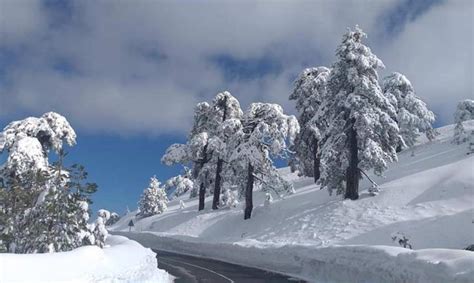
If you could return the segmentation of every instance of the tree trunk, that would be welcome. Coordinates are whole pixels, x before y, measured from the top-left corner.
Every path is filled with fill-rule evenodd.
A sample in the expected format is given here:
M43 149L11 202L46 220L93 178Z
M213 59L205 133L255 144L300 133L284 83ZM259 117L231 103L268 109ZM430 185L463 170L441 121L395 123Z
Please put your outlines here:
M317 138L314 138L313 143L313 172L314 180L315 184L319 179L320 177L320 159L318 156L318 150L319 142Z
M246 188L245 195L246 205L244 213L244 220L249 219L251 218L251 214L253 207L253 193L254 177L253 173L254 169L252 165L249 162L248 169L248 175Z
M358 169L358 164L359 162L358 157L357 134L354 128L355 119L352 119L351 124L352 124L348 132L349 149L350 153L349 162L349 166L346 172L346 189L344 198L348 199L355 200L359 198L358 189L359 185L360 173Z
M218 209L220 199L221 183L221 174L223 162L222 158L218 158L216 172L215 185L214 189L213 200L212 209L214 210ZM224 96L223 106L224 110L223 113L222 122L224 122L227 118L227 96Z
M199 211L204 209L205 205L205 195L206 189L203 181L201 181L199 191L199 202L198 209ZM206 163L208 162L207 152L208 144L206 143L203 149L203 154L202 158L199 162L199 170L195 173L197 178L198 174L199 176L199 172L200 170L201 171L205 164ZM207 179L208 175L206 173L205 179L207 183L208 177Z
M204 209L205 197L205 189L204 184L205 183L201 182L199 190L199 206L198 210L200 211Z
M212 209L214 210L218 209L219 204L220 200L221 180L221 174L223 162L224 161L220 158L218 158L217 163L216 176L215 181L215 185L213 199Z
M398 144L396 150L397 153L400 153L402 150L402 145L400 144Z

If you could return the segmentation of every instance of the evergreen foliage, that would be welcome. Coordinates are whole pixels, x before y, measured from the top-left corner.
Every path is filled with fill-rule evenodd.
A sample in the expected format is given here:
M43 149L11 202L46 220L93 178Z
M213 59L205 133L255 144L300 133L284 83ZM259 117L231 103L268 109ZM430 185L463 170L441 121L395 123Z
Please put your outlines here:
M164 188L160 187L161 184L154 175L150 180L149 187L144 190L140 200L138 204L139 206L139 216L146 217L154 215L163 213L167 208L168 199Z
M328 127L325 133L325 141L321 151L321 185L331 192L335 191L339 194L344 194L345 198L358 199L358 187L360 176L360 169L365 170L373 169L376 174L380 175L387 167L388 163L397 160L396 147L402 140L396 120L396 110L390 102L383 94L378 81L377 69L385 66L361 41L367 36L360 28L356 27L345 34L341 43L336 51L337 61L333 64L331 73L327 82L328 94L322 111L318 112L316 119L328 119Z
M415 91L410 81L402 74L395 72L383 80L383 89L384 95L388 98L395 109L396 113L396 120L398 124L401 135L403 139L398 146L398 152L406 145L406 147L411 147L415 144L420 133L424 133L429 140L433 140L436 134L432 126L435 120L434 113L428 109L426 104L415 93Z
M455 127L454 132L454 137L453 142L457 144L463 143L469 140L469 134L465 130L463 122L474 119L474 100L470 99L465 99L467 100L460 101L457 106L456 112L454 114Z

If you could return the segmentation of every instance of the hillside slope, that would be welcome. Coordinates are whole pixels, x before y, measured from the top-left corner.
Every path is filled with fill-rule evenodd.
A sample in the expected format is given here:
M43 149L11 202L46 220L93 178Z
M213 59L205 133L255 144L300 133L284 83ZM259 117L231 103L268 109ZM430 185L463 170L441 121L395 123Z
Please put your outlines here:
M299 178L285 168L280 170L288 179L292 180L296 188L296 193L276 201L268 208L263 207L264 192L259 191L255 192L255 208L251 220L243 221L242 206L234 209L210 210L211 198L206 199L206 210L197 212L197 200L184 199L187 208L179 210L179 200L173 200L164 214L139 220L135 219L135 232L151 232L162 239L174 239L182 242L214 245L265 248L298 247L325 248L337 245L371 245L398 246L396 242L392 241L391 235L398 232L407 236L414 249L462 249L474 243L474 157L466 154L467 144L457 145L451 144L453 125L439 128L440 135L432 143L422 139L414 149L414 157L411 150L403 152L399 155L399 161L391 165L383 178L370 176L379 184L382 191L378 196L369 196L365 190L371 185L365 179L361 183L361 197L358 201L342 200L340 196L329 196L327 192L322 190L309 179ZM197 252L231 261L240 262L238 254L224 256L217 253L207 253L205 249L197 249L190 246L181 252ZM116 231L128 231L127 222L135 216L131 213L111 228ZM469 252L461 252L463 256L467 256L471 271L474 275L474 259ZM314 278L301 270L283 270L290 273L302 274L307 278ZM405 248L394 253L383 249L385 254L398 255L406 252ZM470 121L466 128L474 130L474 121ZM142 237L142 241L152 245L152 239ZM333 250L325 253L320 249L320 254L339 254ZM283 254L292 255L292 251L288 250ZM432 252L424 251L432 256ZM275 268L268 265L262 267ZM348 252L347 247L343 252Z

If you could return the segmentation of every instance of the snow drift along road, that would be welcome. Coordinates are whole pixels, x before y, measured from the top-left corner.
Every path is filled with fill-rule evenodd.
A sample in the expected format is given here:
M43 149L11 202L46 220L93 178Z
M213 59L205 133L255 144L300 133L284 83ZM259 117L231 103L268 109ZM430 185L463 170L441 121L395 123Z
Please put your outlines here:
M157 262L155 253L135 242L121 236L108 236L107 245L104 249L94 246L85 246L72 251L46 254L0 254L0 282L6 283L11 282L118 282L172 282L170 275L164 271L157 268Z

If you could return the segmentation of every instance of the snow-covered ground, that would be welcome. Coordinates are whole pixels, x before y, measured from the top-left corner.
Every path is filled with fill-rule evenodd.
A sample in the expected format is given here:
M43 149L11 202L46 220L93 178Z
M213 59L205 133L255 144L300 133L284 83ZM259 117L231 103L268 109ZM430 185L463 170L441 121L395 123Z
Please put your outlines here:
M263 207L264 193L256 190L254 197L255 208L251 220L243 220L242 206L232 209L211 210L211 198L207 198L205 211L197 212L197 200L189 200L184 197L170 202L168 211L163 214L139 220L135 218L135 233L126 233L146 246L178 252L197 254L236 263L282 272L317 281L341 281L428 282L470 281L474 276L474 253L461 250L474 243L474 158L467 154L467 144L455 145L451 143L453 130L453 125L438 129L440 134L433 143L420 138L413 157L409 150L399 154L399 162L391 165L384 178L371 176L379 184L382 192L374 198L364 191L371 185L365 180L361 182L362 196L358 201L342 200L340 196L330 196L313 184L311 179L300 179L286 169L280 170L295 184L296 193L281 200L275 200L269 208ZM392 241L391 235L398 232L408 237L414 251L399 247L397 242ZM128 231L128 221L135 216L131 213L120 220L112 229L116 231ZM466 123L466 130L474 129L474 120ZM179 210L179 199L186 203L186 209Z
M164 271L157 268L157 262L155 253L135 242L121 236L109 236L107 240L107 246L103 249L96 246L85 246L72 251L46 254L0 254L0 282L114 282L172 282L172 277Z

